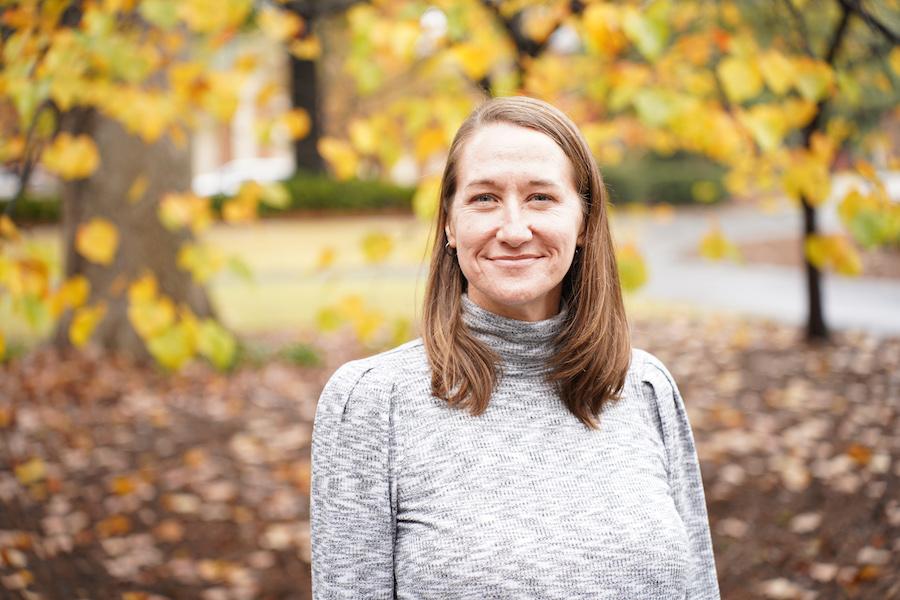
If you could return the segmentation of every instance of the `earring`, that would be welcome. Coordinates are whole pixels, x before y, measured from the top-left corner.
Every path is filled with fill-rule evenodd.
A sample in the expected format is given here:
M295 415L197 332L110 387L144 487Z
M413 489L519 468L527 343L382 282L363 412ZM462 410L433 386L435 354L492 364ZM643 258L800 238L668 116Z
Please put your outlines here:
M445 245L444 250L445 254L452 257L456 256L457 253L455 248L451 247L448 241Z

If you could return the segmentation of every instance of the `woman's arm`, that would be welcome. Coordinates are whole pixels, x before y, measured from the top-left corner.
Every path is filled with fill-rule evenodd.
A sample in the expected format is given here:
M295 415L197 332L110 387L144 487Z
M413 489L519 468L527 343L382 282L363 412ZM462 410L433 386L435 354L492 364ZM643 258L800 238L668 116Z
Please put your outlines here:
M675 383L668 371L655 357L648 355L644 371L644 395L653 400L659 411L664 444L666 449L670 492L687 532L691 555L687 599L692 600L720 599L704 492L698 460L691 429L682 399Z
M369 361L357 361L340 368L327 384L319 400L312 439L312 474L310 504L313 597L317 600L345 598L394 598L393 552L396 518L395 491L392 487L391 386L366 366Z

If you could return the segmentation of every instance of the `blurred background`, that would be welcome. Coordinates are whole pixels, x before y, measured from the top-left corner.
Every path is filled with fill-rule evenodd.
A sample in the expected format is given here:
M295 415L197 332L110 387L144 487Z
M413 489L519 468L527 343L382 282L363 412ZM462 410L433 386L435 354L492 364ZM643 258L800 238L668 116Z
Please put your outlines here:
M448 146L466 115L487 98L524 93L563 108L582 129L605 178L635 345L657 353L679 381L693 423L706 486L723 598L900 598L900 208L900 4L895 0L668 1L402 0L186 0L0 1L0 486L0 596L15 598L309 598L309 439L318 393L338 364L414 339L440 177Z

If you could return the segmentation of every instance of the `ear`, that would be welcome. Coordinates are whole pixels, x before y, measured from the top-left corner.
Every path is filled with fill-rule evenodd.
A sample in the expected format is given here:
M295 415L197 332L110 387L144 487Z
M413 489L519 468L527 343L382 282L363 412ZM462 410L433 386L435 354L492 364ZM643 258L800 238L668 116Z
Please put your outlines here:
M576 247L583 247L585 242L586 235L587 219L583 212L582 214L582 222L580 227L580 231L576 240Z
M456 249L456 244L455 229L453 225L453 221L448 216L445 226L445 233L450 246Z

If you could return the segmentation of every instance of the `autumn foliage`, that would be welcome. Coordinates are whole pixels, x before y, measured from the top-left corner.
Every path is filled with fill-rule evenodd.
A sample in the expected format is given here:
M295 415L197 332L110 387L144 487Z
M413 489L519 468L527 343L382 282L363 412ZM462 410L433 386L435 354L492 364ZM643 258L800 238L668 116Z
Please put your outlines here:
M388 177L400 169L420 181L413 208L426 219L435 210L436 180L446 150L460 122L486 95L527 94L553 101L580 125L601 167L642 156L701 155L724 165L727 195L769 206L788 201L807 215L805 252L814 286L821 269L852 275L861 272L860 249L899 243L900 205L890 199L881 174L897 168L897 105L900 68L898 1L799 0L765 3L738 1L456 0L335 2L326 37L301 17L307 3L254 3L249 0L97 0L73 3L29 1L0 3L3 34L0 76L0 160L24 176L38 164L66 180L81 180L97 170L100 156L91 135L70 133L60 124L74 111L91 110L113 119L149 144L164 137L182 145L205 114L226 122L234 116L242 89L260 58L242 50L237 40L260 31L297 57L319 60L329 68L331 122L317 147L337 178ZM39 325L73 310L69 338L78 348L91 339L92 326L104 318L104 308L84 282L58 281L48 263L22 242L14 224L6 219L1 227L0 292L29 322ZM176 368L200 353L221 366L230 363L231 335L213 320L200 324L180 302L161 293L134 301L132 323L159 362ZM168 230L201 233L212 220L209 200L177 188L159 200L158 216ZM74 249L91 264L110 265L126 232L100 217L78 223ZM222 206L222 219L233 224L254 219L259 205L285 206L285 190L248 185ZM203 285L230 261L218 250L192 240L181 247L176 264ZM256 127L262 140L278 129L294 140L307 135L316 116L301 109L271 110ZM637 247L630 245L619 256L624 279L636 286L648 276ZM738 256L723 232L713 227L701 241L701 251L712 259ZM821 231L814 216L829 201L836 202L843 231ZM149 182L138 176L122 202L139 203ZM717 182L704 181L693 187L698 201L715 197ZM277 82L258 90L256 104L270 104L279 92ZM131 273L119 293L155 276L151 273Z

